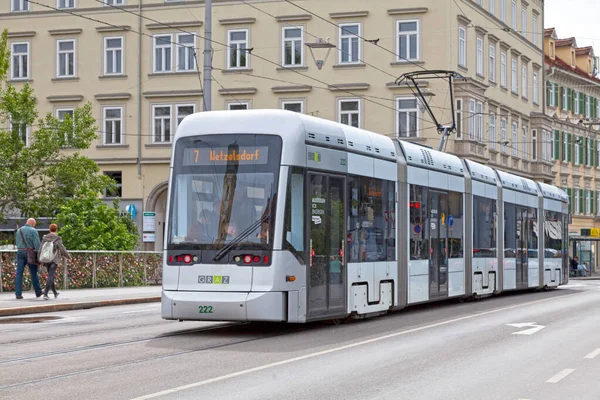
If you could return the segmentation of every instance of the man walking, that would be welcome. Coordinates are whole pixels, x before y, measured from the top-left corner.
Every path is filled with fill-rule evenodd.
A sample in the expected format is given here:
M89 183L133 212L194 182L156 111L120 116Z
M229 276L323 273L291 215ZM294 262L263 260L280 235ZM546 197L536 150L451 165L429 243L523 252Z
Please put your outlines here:
M35 228L36 220L31 217L22 228L17 229L15 241L17 248L17 270L15 282L15 294L17 299L22 299L22 279L25 267L25 265L28 265L31 277L31 281L37 298L42 296L42 291L38 276L38 267L37 263L28 263L28 255L27 249L32 249L36 252L39 252L40 242L39 234Z

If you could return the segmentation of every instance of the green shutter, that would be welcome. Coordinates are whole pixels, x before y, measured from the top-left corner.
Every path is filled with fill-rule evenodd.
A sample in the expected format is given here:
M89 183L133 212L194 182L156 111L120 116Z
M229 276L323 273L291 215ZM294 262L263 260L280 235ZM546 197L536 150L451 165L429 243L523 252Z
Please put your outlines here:
M554 91L555 103L554 103L557 108L558 108L559 99L558 97L559 95L558 84L554 84Z
M579 98L579 110L581 115L584 115L585 113L585 95L582 93L580 93Z
M548 81L546 81L546 94L547 106L550 106L550 98L551 94L550 87L550 82Z
M584 147L583 148L583 158L580 158L580 160L583 160L583 165L588 165L588 138L584 138L583 143Z
M569 202L568 211L570 215L572 212L572 202L573 204L572 197L572 190L571 188L567 188L566 191L568 196Z
M566 89L565 87L560 87L560 109L565 109L566 104L563 104L564 94L564 93Z
M581 214L584 214L585 212L585 204L584 191L583 189L579 189L579 209Z
M574 111L575 92L575 91L571 89L571 92L569 98L569 111Z
M565 142L566 132L564 131L562 131L561 138L561 161L566 161L567 159L567 149L565 146Z
M592 142L594 143L593 156L595 160L595 162L593 166L598 167L600 159L599 161L598 156L598 150L600 143L599 143L596 141Z
M560 151L561 148L560 131L556 129L554 131L554 160L560 160L560 156L561 152Z
M570 133L566 133L567 137L567 162L572 162L573 148L572 134Z

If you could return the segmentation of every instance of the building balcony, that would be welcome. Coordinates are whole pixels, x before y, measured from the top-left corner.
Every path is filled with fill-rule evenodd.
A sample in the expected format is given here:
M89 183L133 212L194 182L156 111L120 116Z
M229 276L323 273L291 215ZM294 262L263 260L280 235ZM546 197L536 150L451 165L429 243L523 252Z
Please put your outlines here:
M489 158L486 154L486 144L473 140L455 140L454 143L454 153L458 156L467 158L477 162L485 163L489 162Z
M541 161L530 162L530 172L535 180L540 181L547 183L551 183L554 179L555 175L555 172L553 167L553 163Z

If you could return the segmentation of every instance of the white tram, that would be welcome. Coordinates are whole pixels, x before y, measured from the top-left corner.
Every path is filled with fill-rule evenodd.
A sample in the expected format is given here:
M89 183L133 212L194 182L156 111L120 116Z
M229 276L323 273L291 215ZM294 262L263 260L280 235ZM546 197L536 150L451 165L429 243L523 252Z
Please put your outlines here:
M300 323L316 320L375 316L416 304L454 298L488 296L511 290L554 288L568 282L567 235L568 197L563 190L415 144L311 116L279 110L199 112L185 118L177 130L172 155L163 270L162 311L163 319L233 321L276 321Z

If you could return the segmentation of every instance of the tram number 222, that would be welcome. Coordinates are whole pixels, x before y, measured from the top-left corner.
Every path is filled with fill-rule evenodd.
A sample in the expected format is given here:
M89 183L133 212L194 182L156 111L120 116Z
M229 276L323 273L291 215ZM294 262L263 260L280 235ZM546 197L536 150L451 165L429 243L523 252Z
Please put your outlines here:
M211 306L199 306L199 313L203 314L204 313L208 313L212 314L213 312L213 307Z

